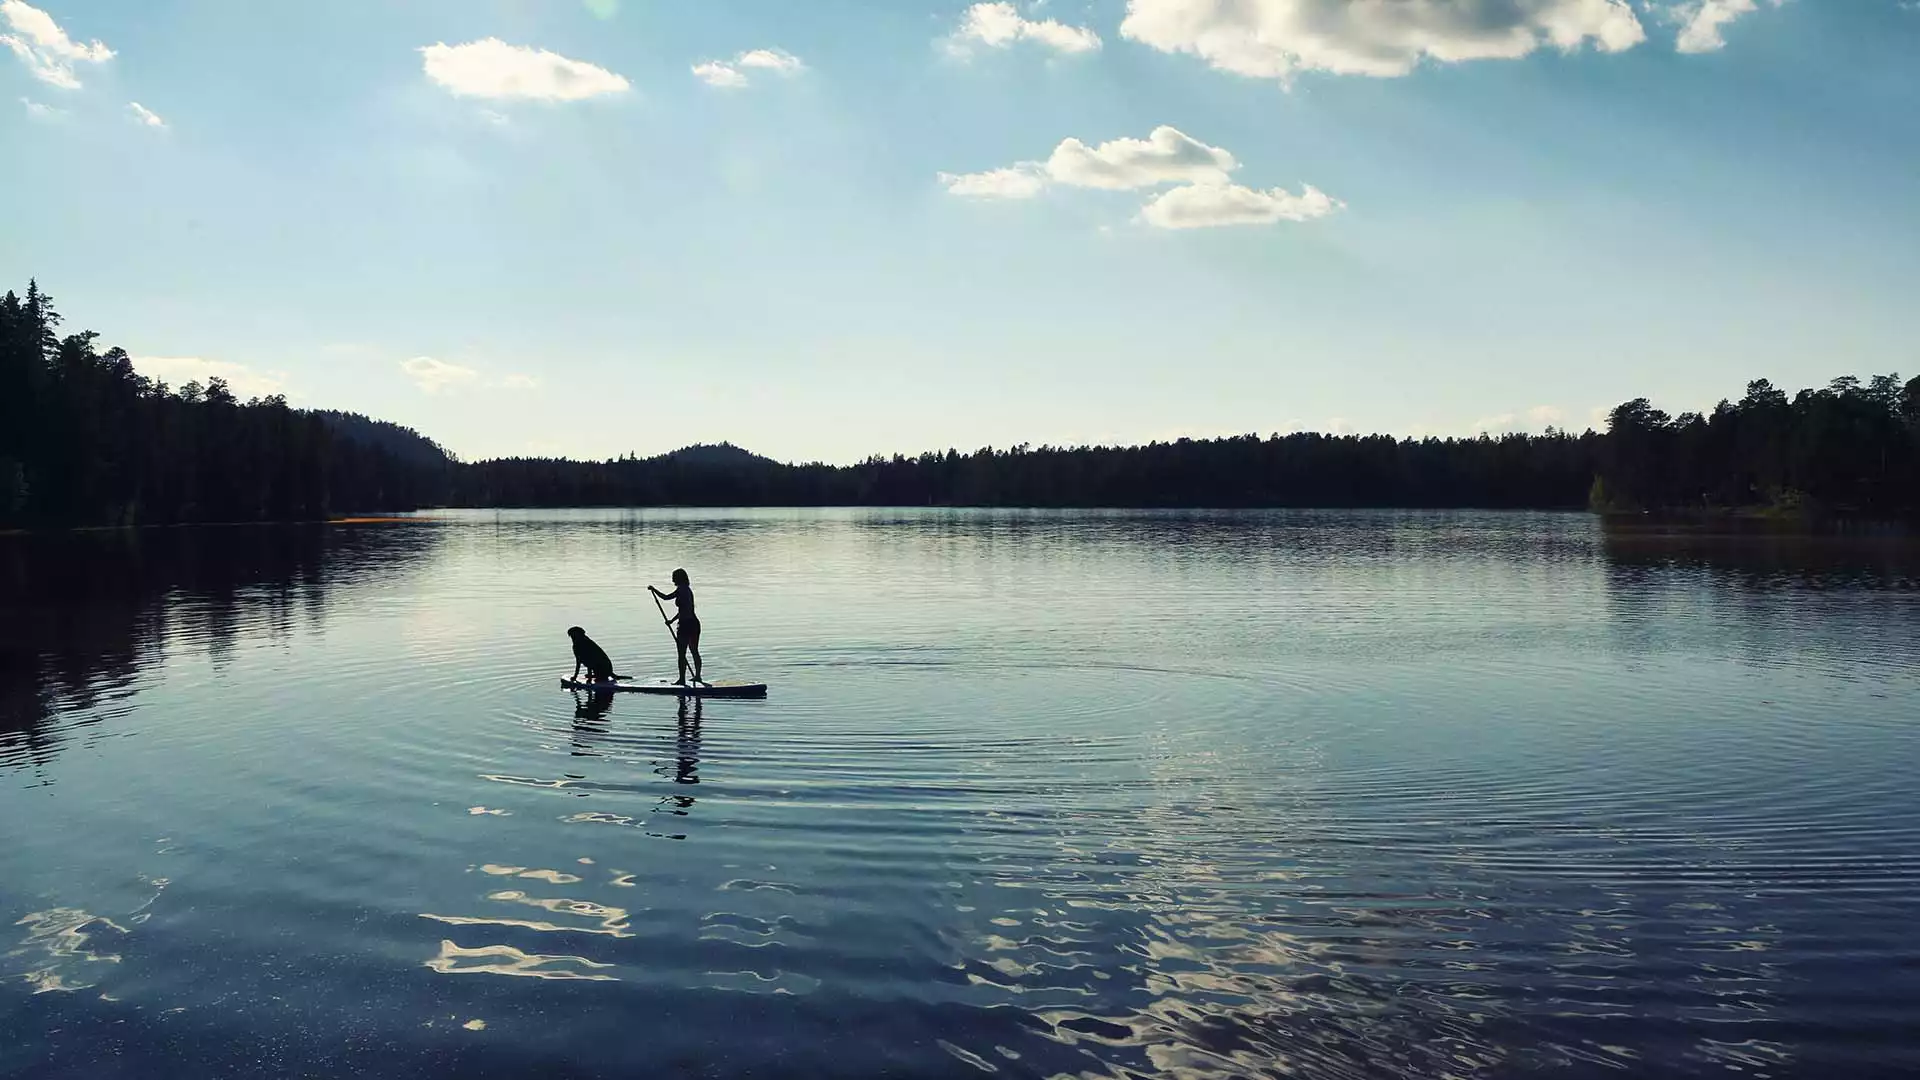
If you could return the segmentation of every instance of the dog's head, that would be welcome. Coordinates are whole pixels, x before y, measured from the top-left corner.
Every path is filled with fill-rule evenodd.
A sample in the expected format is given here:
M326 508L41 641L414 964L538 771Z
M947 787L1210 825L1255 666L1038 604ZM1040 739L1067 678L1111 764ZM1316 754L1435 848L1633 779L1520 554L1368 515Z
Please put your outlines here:
M578 626L572 626L567 631L569 637L577 640L585 636L584 629Z

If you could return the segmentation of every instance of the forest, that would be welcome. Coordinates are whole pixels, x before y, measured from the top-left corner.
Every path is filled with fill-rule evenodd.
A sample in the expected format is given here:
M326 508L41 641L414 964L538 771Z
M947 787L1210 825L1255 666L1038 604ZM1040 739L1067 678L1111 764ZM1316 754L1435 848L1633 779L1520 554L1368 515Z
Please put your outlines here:
M1920 378L1846 376L1790 396L1763 379L1709 412L1668 416L1642 397L1614 408L1605 431L1422 439L1302 433L1161 442L1129 447L1013 447L875 457L849 466L780 463L725 444L595 462L522 458L463 462L417 431L352 413L291 408L281 396L240 401L219 378L175 388L139 375L123 348L99 350L94 332L60 334L61 318L37 282L0 299L0 527L295 521L435 507L842 505L948 505L1066 507L1587 508L1602 512L1735 511L1782 516L1910 517L1920 513Z
M357 415L292 409L280 395L241 402L218 377L173 388L138 374L124 348L99 349L93 331L59 334L62 318L35 282L23 297L10 290L0 301L0 526L106 525L317 520L336 513L367 508L413 508L444 498L452 458L412 432Z

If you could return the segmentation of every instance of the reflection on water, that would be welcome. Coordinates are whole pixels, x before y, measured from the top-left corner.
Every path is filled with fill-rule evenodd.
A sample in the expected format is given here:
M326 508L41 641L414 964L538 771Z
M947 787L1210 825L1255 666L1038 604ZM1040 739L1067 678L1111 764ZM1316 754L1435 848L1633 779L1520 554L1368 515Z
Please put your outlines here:
M442 974L486 974L551 979L614 981L614 976L596 973L591 970L611 966L575 956L529 954L504 944L464 949L450 940L441 940L439 953L425 964L428 968Z
M698 773L703 700L682 698L678 702L678 711L674 757L670 767L673 782L677 785L694 785L700 782ZM693 795L678 790L662 797L663 804L670 804L670 812L684 816L694 803ZM656 774L665 775L670 766L661 765L655 768Z
M1918 1072L1920 801L1911 784L1920 660L1920 548L1887 539L1709 538L1601 525L1570 515L752 511L452 515L440 524L336 529L163 530L0 541L0 822L0 1075L962 1075L1119 1077L1898 1076ZM673 668L644 584L680 564L701 581L709 668L773 684L765 702L557 692L570 658L557 629L580 623L642 679Z
M319 527L129 530L0 537L0 681L0 765L45 764L71 740L88 738L90 726L124 713L143 667L165 649L202 652L215 668L231 661L240 638L286 646L298 626L323 627L328 597L368 585L391 589L404 583L409 567L429 555L442 532L431 526L379 528Z
M574 691L575 704L573 753L577 756L600 756L593 746L596 741L602 741L612 733L605 723L606 717L613 707L615 693L610 691L595 691L585 695L578 691Z
M19 976L36 994L53 991L72 992L94 987L94 964L119 964L121 956L104 950L114 938L125 935L128 930L112 921L76 908L58 908L26 914L14 925L27 928L20 945L7 954L9 960L19 962Z

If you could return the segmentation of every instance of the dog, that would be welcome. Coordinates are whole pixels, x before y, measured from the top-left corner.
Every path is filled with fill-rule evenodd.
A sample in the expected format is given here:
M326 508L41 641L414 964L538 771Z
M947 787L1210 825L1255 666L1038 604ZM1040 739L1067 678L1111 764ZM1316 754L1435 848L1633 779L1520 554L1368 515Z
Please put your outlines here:
M605 683L628 677L615 674L608 654L589 637L580 626L569 627L567 632L572 641L573 652L576 662L573 678L577 682L582 668L586 669L590 682Z

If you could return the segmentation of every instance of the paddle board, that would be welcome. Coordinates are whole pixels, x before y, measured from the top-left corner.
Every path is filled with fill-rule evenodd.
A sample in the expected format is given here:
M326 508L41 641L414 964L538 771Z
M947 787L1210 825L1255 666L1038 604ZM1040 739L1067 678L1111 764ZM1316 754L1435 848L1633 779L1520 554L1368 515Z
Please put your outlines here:
M767 685L763 683L722 682L693 685L678 685L668 681L612 683L588 682L564 678L560 684L563 688L592 692L620 692L699 697L755 698L767 696Z

